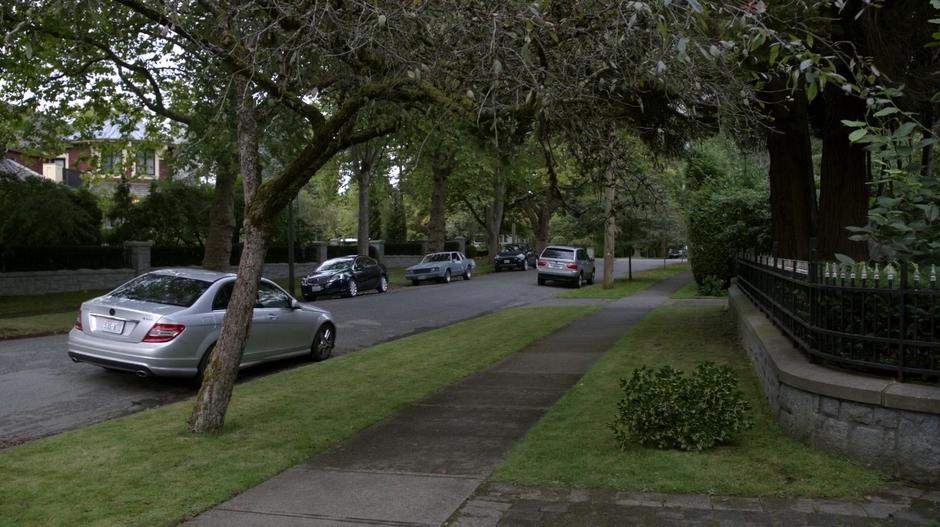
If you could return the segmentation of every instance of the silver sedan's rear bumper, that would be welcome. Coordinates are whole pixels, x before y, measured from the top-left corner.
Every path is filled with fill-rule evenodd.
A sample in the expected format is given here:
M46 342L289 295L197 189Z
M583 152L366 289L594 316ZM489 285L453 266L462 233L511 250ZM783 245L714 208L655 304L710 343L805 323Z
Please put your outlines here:
M68 355L74 362L85 362L107 368L134 372L142 376L150 375L184 377L196 376L199 360L197 353L197 347L188 343L182 334L178 339L168 343L151 344L141 343L126 343L88 335L83 332L74 329L69 333L68 344Z

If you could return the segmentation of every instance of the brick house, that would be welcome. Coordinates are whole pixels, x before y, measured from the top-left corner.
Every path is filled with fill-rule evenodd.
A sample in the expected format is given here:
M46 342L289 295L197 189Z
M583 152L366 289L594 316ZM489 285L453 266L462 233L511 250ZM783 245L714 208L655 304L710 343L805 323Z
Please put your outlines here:
M169 180L173 175L172 161L173 145L156 145L146 139L143 123L139 124L130 134L124 134L117 124L107 123L89 138L76 136L68 140L62 153L48 157L35 157L13 149L8 149L3 157L11 159L42 176L74 187L85 186L99 192L110 192L123 175L127 182L133 195L140 197L148 195L152 182L160 180Z

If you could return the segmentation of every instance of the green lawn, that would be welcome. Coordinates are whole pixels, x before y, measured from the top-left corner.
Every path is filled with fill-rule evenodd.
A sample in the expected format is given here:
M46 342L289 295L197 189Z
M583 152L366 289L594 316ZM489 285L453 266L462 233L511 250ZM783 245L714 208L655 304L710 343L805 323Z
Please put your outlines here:
M687 299L710 298L725 298L725 296L718 297L702 295L699 293L697 284L694 279L690 281L672 295L671 298L676 299Z
M605 488L624 490L764 496L823 496L856 498L887 485L878 472L810 448L784 436L777 428L745 352L737 344L737 338L723 306L675 306L657 309L634 328L544 417L494 474L493 479L532 485ZM625 451L618 450L608 425L613 421L620 396L619 380L641 365L658 367L667 364L688 371L703 360L731 365L739 374L743 390L753 405L754 427L735 442L701 453L653 449L634 446Z
M596 309L588 307L516 308L373 347L366 350L267 376L236 387L223 434L199 438L186 433L184 423L192 407L189 400L25 444L0 453L0 525L174 525L263 481L346 438L409 404L493 363Z
M0 340L6 339L68 332L73 325L77 316L77 308L66 312L37 315L22 317L0 318Z
M108 290L93 290L91 291L83 291L21 296L0 296L0 319L70 311L77 312L81 303L88 299L104 294Z
M683 272L689 271L689 265L685 263L671 265L667 267L633 273L633 280L623 279L614 280L611 289L603 289L601 282L602 269L598 268L597 278L594 285L588 286L562 293L559 297L566 298L617 299L632 295L653 285L658 282ZM600 266L602 261L598 260Z
M7 339L66 332L72 327L80 305L83 301L104 294L106 290L94 290L22 296L0 296L0 340Z

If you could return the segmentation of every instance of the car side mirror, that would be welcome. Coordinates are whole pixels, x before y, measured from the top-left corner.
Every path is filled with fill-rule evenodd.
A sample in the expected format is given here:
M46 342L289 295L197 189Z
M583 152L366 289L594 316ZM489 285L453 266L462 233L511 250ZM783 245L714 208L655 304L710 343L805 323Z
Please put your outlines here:
M301 309L301 304L295 299L291 299L291 306L290 306L292 310L296 310Z

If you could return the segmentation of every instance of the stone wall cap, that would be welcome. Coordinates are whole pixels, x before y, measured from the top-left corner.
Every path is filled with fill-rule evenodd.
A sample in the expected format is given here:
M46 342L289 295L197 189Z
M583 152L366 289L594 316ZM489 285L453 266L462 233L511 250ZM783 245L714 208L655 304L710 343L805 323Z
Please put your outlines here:
M126 241L123 243L124 247L154 247L154 241Z
M735 284L729 288L729 305L751 329L769 356L780 382L801 390L840 399L870 404L884 407L935 414L940 414L940 386L898 382L890 378L875 377L826 367L810 363L805 354L795 347L791 342L750 300Z

